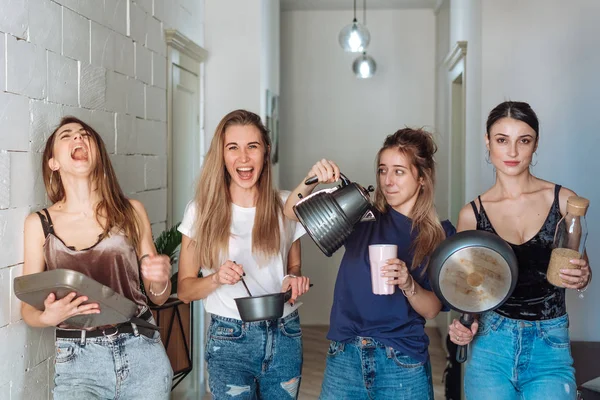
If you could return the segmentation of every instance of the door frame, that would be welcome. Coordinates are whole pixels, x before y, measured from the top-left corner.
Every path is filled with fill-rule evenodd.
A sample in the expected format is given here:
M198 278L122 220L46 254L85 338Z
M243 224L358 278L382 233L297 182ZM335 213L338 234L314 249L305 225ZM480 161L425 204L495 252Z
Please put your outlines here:
M171 29L165 29L165 36L167 47L167 133L167 227L171 227L174 221L173 210L173 159L172 155L173 143L173 95L174 91L173 78L173 68L174 64L196 74L199 78L199 127L199 162L201 166L204 155L204 81L204 63L208 57L208 52L177 30ZM185 390L185 385L192 385L193 394L187 392L186 398L196 397L202 399L206 390L205 368L204 361L205 313L202 301L198 301L192 308L192 319L193 323L191 327L192 337L192 372L183 380L183 384L177 387Z
M454 46L445 58L443 62L447 69L447 76L446 83L448 91L447 112L447 119L446 124L448 131L448 172L449 186L447 207L448 219L459 218L452 215L454 191L456 190L451 183L454 172L455 162L453 159L453 138L462 135L463 144L466 144L466 105L467 83L467 68L466 63L467 45L467 41L457 41ZM461 107L463 111L462 120L462 128L457 131L455 122L453 119L454 101L453 97L454 93L453 86L460 76L462 79L462 102ZM465 184L463 188L457 189L462 191L463 199L466 194L466 167L463 163L463 171L460 172L465 180ZM464 201L458 206L461 207L464 205Z
M181 54L191 58L193 62L182 66L196 74L200 80L200 87L199 92L200 96L199 103L200 110L199 111L200 118L199 125L201 131L203 131L204 109L204 88L202 72L203 64L206 60L208 56L208 52L204 49L177 30L170 29L166 29L165 34L167 49L167 158L167 227L172 226L175 217L172 215L173 197L172 193L173 179L173 162L171 153L173 144L173 78L173 64L181 64ZM202 137L200 141L201 147L203 144ZM199 155L203 158L203 153Z

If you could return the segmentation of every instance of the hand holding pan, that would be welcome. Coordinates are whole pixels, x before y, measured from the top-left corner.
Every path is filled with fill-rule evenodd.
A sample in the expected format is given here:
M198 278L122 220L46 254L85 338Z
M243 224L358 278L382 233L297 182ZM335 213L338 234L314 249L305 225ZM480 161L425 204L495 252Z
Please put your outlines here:
M510 245L498 236L486 231L471 230L460 232L444 240L435 250L430 258L428 270L432 289L439 299L448 307L462 313L460 322L469 329L473 321L473 315L496 309L508 299L516 286L518 274L518 264L517 259ZM467 360L467 349L466 345L459 345L457 352L457 361L461 363Z

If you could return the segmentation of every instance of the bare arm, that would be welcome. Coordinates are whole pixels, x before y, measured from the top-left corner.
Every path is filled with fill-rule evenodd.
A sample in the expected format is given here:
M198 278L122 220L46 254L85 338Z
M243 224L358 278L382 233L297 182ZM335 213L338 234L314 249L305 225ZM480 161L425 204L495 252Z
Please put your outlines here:
M222 265L212 274L206 277L198 277L198 273L200 268L195 261L195 242L186 235L182 235L182 240L181 249L179 257L178 284L178 298L186 303L205 298L224 284L234 285L239 281L244 273L243 266L229 260Z
M592 270L589 264L589 260L586 250L580 260L572 260L571 263L580 267L563 271L559 274L566 288L573 289L578 289L580 290L586 287L592 281ZM559 203L561 215L565 215L567 211L567 201L570 196L578 196L575 192L567 188L562 187L559 193Z
M477 221L472 207L469 202L469 204L467 204L460 210L457 225L457 232L465 231L470 230L477 230Z
M140 239L137 251L141 258L141 270L142 276L139 278L143 280L147 295L154 304L161 305L167 300L171 293L171 284L170 282L171 268L169 257L164 255L157 255L152 235L149 218L142 203L135 200L130 200L138 219L140 234Z
M334 183L340 176L339 167L332 161L322 159L313 166L306 177L302 179L301 183L292 191L287 200L284 207L284 215L291 220L298 221L298 220L292 208L297 204L301 197L308 196L314 189L318 183ZM316 183L306 186L305 181L313 176L317 176L318 180Z
M206 297L220 286L218 282L214 279L214 274L207 277L198 278L199 266L194 262L195 254L195 243L187 235L182 235L182 243L179 257L178 278L178 288L177 290L179 299L187 303L191 301L207 298Z
M387 282L389 284L397 285L404 293L413 309L422 316L427 319L433 319L440 312L442 305L440 301L434 293L425 289L417 283L410 273L404 261L396 258L390 259L386 265L382 267L382 271L385 271L384 276L390 278Z
M412 307L422 316L427 319L432 319L436 317L440 311L442 307L442 305L440 301L434 293L430 291L423 288L415 281L415 295L408 295L408 300Z
M282 284L282 292L287 291L291 286L292 292L292 296L289 303L293 304L297 298L305 293L309 291L310 280L307 276L302 276L301 269L301 248L300 241L298 238L292 245L288 253L287 274L295 276L296 277L286 277Z

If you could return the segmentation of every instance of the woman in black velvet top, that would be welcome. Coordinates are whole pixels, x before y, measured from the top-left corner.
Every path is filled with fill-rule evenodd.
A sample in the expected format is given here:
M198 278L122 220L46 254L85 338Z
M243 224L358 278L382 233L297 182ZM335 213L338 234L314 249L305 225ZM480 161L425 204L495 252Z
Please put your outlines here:
M529 168L539 140L539 124L536 114L527 103L506 101L500 104L490 112L487 122L486 145L489 152L489 160L496 168L496 182L491 188L462 209L459 215L458 230L484 230L496 234L510 244L518 259L519 273L516 287L510 298L495 311L482 314L470 330L454 320L449 328L450 339L459 346L472 342L471 357L467 363L464 384L467 399L504 399L575 399L576 388L570 348L564 288L555 287L546 280L546 273L550 257L556 224L566 212L567 198L576 194L568 189L533 176ZM566 288L583 291L591 280L591 272L586 255L584 259L570 260L578 268L562 270L560 276Z

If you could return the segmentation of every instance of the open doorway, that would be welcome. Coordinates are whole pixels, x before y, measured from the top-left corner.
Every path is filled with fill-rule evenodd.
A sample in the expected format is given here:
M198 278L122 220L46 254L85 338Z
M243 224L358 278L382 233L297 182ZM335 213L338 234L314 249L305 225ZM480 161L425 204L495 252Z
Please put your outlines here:
M201 78L202 64L207 55L205 50L175 30L165 30L167 45L167 119L168 123L167 150L167 226L170 227L181 222L187 203L194 198L195 181L199 173L205 150L204 145L202 117L202 104L203 82ZM197 301L190 305L181 305L188 308L189 325L183 328L188 339L191 337L190 356L192 363L192 370L188 375L183 377L174 390L172 399L202 399L205 392L204 340L205 330L205 315L202 301ZM173 272L177 271L177 266L173 266Z

